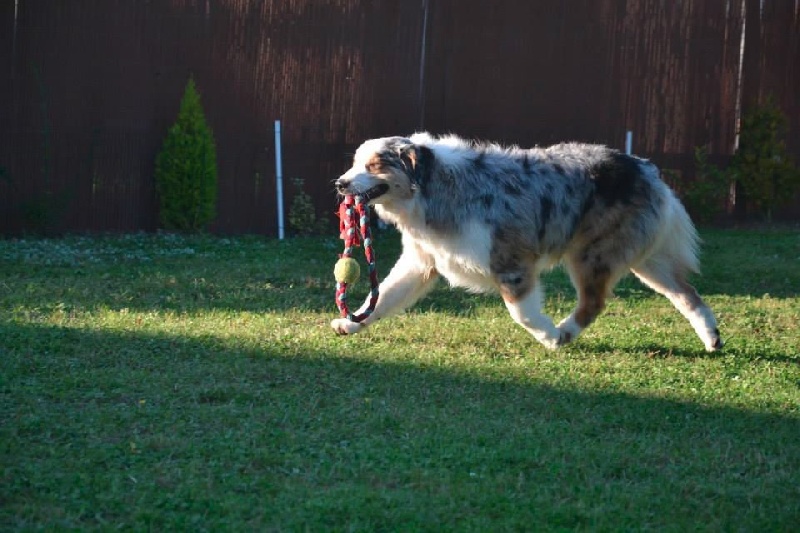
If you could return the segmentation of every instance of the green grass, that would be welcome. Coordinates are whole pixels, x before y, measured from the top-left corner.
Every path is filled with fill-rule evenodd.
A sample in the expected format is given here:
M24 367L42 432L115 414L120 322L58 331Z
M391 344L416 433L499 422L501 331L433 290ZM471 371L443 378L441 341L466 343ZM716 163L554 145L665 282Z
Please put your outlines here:
M361 336L336 337L326 325L334 316L332 270L341 242L333 238L277 242L256 238L142 236L0 241L0 530L253 530L658 530L791 531L800 523L800 233L788 231L705 231L704 274L694 282L718 315L727 347L719 354L706 354L688 324L665 300L626 277L606 311L578 342L556 353L547 352L510 320L499 299L440 288L407 314L382 322ZM560 320L575 302L565 274L558 270L548 275L548 311ZM384 275L400 249L394 234L376 236L380 272Z

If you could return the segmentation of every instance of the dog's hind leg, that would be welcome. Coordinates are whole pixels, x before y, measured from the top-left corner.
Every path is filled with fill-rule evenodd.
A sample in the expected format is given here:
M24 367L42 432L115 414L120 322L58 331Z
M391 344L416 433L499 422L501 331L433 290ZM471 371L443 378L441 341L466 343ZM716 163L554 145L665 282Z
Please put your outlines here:
M712 352L720 349L723 345L713 312L703 300L692 285L687 282L687 270L670 257L665 255L656 255L649 258L641 264L631 270L641 281L654 290L667 298L690 323L704 344L707 351Z
M572 257L565 258L566 267L578 295L577 305L573 312L558 325L563 345L576 339L584 329L592 323L604 308L606 299L621 276L621 266L602 261L603 255L598 253L588 253L584 252L581 256L583 260ZM586 260L592 256L592 261Z

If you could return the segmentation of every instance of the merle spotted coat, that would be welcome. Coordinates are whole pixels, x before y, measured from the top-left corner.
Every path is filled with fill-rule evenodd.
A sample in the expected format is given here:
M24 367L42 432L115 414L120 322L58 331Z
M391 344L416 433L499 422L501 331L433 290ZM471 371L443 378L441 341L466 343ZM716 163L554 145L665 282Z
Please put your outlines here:
M714 315L687 280L688 274L698 271L696 232L682 205L659 176L658 168L648 161L599 145L567 143L545 148L524 149L469 142L454 136L436 137L425 133L366 141L355 153L353 167L336 181L340 193L360 193L372 203L381 217L397 226L403 235L403 254L380 287L381 295L374 313L360 324L337 318L331 325L340 334L351 334L410 305L424 295L441 275L454 285L477 291L499 291L513 319L550 349L574 340L598 315L617 281L630 270L652 289L666 296L692 325L708 350L718 350L722 345ZM578 305L557 327L541 310L543 294L539 273L560 262L564 264L578 293Z

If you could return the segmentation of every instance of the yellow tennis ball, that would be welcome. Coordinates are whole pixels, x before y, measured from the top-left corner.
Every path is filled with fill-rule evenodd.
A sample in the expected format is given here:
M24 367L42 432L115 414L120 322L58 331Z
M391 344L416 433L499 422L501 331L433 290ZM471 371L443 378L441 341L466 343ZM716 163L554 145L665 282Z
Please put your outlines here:
M360 267L358 263L355 259L348 257L343 257L336 262L334 270L334 276L337 282L351 284L356 282L360 275Z

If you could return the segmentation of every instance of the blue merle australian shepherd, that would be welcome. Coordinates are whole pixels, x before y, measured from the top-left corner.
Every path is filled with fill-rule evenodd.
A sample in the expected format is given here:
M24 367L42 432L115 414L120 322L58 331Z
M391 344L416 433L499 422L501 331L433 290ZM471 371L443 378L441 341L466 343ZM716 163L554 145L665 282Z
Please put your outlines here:
M380 286L380 296L374 312L360 324L339 317L330 324L339 334L352 334L413 304L430 290L440 275L452 285L475 291L498 291L513 319L549 349L571 342L597 317L618 280L630 270L648 286L667 297L688 320L709 352L721 349L722 343L713 312L687 281L688 274L698 271L696 231L682 205L660 177L658 168L646 160L629 156L604 146L570 143L544 148L524 149L469 142L454 136L437 137L422 132L408 137L390 137L365 141L356 151L352 168L335 181L338 192L364 194L383 219L394 224L402 233L403 253ZM539 273L560 262L565 265L579 299L573 312L556 326L542 311L543 292Z

